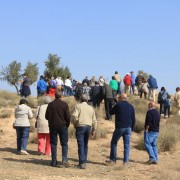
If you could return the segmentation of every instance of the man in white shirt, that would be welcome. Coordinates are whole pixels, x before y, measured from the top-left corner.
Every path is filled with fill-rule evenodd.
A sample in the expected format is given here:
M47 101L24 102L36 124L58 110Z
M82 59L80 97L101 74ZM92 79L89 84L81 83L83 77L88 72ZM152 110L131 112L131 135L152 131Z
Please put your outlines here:
M72 91L72 83L69 76L67 76L67 79L65 81L65 93L64 91L65 95L64 93L65 96L70 96Z
M64 83L62 79L60 78L62 77L57 77L56 80L57 89L58 91L62 91L63 89Z

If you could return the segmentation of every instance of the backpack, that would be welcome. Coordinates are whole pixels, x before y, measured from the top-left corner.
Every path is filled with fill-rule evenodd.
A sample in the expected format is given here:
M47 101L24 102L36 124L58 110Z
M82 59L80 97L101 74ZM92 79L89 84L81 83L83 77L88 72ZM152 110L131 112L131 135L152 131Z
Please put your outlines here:
M163 93L160 93L159 91L158 98L158 102L159 104L164 103L165 97L164 99L163 95L165 92L164 90Z

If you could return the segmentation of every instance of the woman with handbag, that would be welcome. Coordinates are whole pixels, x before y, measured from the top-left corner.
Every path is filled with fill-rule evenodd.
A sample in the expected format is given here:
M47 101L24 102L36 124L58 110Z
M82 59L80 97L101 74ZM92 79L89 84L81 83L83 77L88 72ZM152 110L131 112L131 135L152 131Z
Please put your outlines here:
M37 154L40 155L42 154L49 155L51 154L50 137L49 132L48 122L45 118L45 115L47 107L49 102L51 102L51 98L49 96L45 96L43 100L43 104L42 105L37 107L36 113L35 115L37 127L38 141L38 150Z
M29 137L29 132L30 126L29 119L31 119L33 118L33 114L31 108L26 104L28 103L26 99L21 99L19 104L15 109L15 121L13 125L14 129L16 129L17 139L17 153L20 154L24 155L28 155L29 153L26 151Z

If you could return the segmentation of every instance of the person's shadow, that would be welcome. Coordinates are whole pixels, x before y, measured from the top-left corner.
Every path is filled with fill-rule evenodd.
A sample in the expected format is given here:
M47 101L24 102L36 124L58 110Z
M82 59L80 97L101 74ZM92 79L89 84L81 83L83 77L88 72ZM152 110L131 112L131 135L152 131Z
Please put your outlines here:
M16 148L6 147L4 148L0 148L0 152L11 152L9 153L17 154L17 149ZM28 153L33 155L34 153L34 156L37 152L38 151L28 150Z

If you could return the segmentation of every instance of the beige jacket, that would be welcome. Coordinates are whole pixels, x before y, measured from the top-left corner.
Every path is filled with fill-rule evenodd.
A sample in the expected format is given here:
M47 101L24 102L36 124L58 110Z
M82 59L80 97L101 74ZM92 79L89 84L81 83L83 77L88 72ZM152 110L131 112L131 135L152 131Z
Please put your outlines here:
M92 127L92 131L94 131L95 130L97 126L97 122L95 112L93 108L85 102L82 103L78 104L77 104L74 109L72 113L72 119L71 123L74 125L75 129L76 127L88 125Z
M180 91L179 91L175 93L174 100L176 104L176 107L179 108L180 108Z
M48 121L45 119L45 115L48 104L43 104L45 105L38 106L35 114L35 118L37 119L37 132L40 133L49 133Z
M122 80L119 74L115 74L114 76L115 78L118 82L122 82Z

